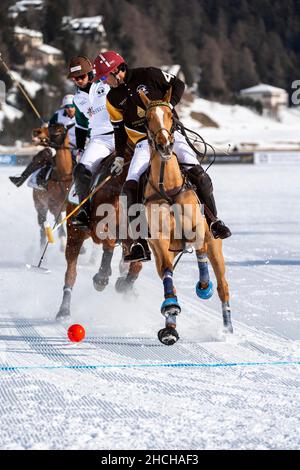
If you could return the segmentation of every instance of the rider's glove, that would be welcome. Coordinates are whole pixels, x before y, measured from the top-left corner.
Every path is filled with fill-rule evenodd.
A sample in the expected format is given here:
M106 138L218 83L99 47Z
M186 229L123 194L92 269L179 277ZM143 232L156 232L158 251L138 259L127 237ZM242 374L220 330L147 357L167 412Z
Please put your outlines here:
M117 176L121 175L121 174L123 170L124 162L124 158L122 157L116 157L111 167L111 173L117 175Z

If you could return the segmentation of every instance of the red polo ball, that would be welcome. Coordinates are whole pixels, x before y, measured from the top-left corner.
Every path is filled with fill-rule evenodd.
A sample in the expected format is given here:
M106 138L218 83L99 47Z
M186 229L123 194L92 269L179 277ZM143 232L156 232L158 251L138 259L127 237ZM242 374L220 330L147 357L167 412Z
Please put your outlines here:
M68 328L68 332L67 332L69 340L73 342L79 342L83 340L85 336L85 330L83 326L79 324L73 324Z

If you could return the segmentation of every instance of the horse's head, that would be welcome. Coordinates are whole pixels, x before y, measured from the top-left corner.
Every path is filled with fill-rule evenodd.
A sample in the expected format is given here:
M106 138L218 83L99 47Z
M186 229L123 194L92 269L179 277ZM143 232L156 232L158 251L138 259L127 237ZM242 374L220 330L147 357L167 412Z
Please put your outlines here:
M171 93L172 91L170 87L163 100L156 101L152 101L141 91L139 94L142 101L146 108L146 125L147 127L150 145L157 151L163 160L167 160L171 159L174 142L173 116L170 104Z
M48 127L44 127L33 129L32 134L32 140L35 144L39 144L53 146L54 148L58 148L63 146L68 130L64 125L60 124L52 124Z
M49 142L49 134L48 127L42 127L40 128L36 128L32 130L32 142L36 145L47 145Z

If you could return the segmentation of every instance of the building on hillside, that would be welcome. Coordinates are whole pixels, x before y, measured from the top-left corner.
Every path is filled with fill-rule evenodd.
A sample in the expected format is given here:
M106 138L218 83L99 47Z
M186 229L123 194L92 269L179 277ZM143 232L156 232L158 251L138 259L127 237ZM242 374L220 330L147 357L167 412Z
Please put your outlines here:
M246 89L240 90L240 96L249 98L255 101L258 101L262 103L264 114L276 119L279 119L280 111L284 108L288 106L288 94L285 89L272 86L264 83L261 83L257 85Z
M62 30L67 31L71 33L74 40L74 45L76 49L80 50L84 44L88 41L97 44L97 48L103 51L107 50L108 45L107 41L106 34L103 23L103 16L99 15L100 16L88 17L76 18L72 18L68 16L62 17Z
M43 35L41 32L20 27L16 26L14 29L14 35L18 41L21 48L20 52L23 54L26 54L30 52L32 48L36 48L42 45L43 43Z
M43 9L44 4L43 0L22 0L18 1L13 5L8 8L8 17L11 18L17 18L20 13L29 13L33 12L40 11Z
M20 52L24 57L25 61L24 65L26 69L31 70L49 65L57 66L63 62L63 55L62 51L52 46L43 43L43 35L41 32L16 26L14 29L14 34L20 46Z
M41 44L37 49L38 54L40 54L42 66L52 65L55 66L60 65L63 61L63 55L62 51L52 46L45 44Z

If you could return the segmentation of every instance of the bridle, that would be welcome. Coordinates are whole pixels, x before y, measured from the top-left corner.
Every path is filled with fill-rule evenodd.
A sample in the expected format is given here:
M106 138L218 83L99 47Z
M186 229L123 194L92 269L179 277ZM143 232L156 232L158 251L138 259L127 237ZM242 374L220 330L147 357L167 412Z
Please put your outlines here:
M171 158L175 139L174 140L175 124L172 117L172 126L170 130L164 127L162 127L155 131L151 131L149 127L149 118L147 115L150 109L155 107L162 106L169 108L171 110L170 103L163 101L151 101L146 108L146 114L145 118L149 144L161 157L161 162L158 186L158 190L148 177L148 182L155 192L153 195L145 199L145 202L157 199L164 199L168 204L172 205L179 193L186 189L186 181L184 177L181 186L175 188L170 191L166 191L164 184L165 163ZM165 147L157 142L157 137L163 130L167 132L170 138L169 143L170 144Z
M158 152L161 157L163 161L169 160L171 158L174 142L174 136L175 126L172 118L172 126L170 130L164 127L161 127L157 130L155 132L150 130L149 125L149 119L147 115L150 109L161 106L167 107L171 110L170 104L167 102L161 101L151 101L146 108L146 117L145 115L146 122L146 126L148 134L148 140L150 145ZM168 132L169 138L169 145L165 147L157 142L157 136L164 131Z

